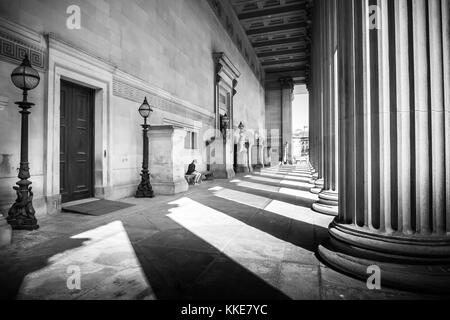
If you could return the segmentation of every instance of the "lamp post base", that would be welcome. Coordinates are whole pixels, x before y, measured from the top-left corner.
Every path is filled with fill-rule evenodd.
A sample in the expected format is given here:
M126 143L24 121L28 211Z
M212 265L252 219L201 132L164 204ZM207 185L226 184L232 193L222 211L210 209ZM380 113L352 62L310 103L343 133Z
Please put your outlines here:
M139 188L138 189L135 196L137 198L154 198L154 192L151 190L147 190Z
M135 195L136 198L153 198L154 196L154 192L150 183L150 179L149 174L145 172L141 174L142 178L141 182L139 185Z
M28 190L21 190L17 187L14 187L17 193L17 197L16 201L10 209L8 213L7 221L13 230L29 230L27 231L38 230L39 226L35 217L35 211L32 204L33 194L30 187Z

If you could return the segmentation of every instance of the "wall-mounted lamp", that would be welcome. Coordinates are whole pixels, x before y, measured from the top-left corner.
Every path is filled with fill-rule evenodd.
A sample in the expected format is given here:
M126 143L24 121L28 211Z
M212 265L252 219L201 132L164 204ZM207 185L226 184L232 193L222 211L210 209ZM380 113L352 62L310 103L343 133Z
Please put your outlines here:
M224 137L225 137L226 133L227 130L229 129L230 119L226 113L225 114L221 116L221 131Z

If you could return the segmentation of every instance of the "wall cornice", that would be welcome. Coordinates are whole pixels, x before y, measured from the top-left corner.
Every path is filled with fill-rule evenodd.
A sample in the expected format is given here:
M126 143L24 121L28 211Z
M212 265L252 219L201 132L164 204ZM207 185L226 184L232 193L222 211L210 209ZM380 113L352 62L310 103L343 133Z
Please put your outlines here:
M207 1L215 16L219 21L227 33L256 77L261 84L264 85L265 77L265 73L254 49L250 42L235 13L228 0L207 0Z

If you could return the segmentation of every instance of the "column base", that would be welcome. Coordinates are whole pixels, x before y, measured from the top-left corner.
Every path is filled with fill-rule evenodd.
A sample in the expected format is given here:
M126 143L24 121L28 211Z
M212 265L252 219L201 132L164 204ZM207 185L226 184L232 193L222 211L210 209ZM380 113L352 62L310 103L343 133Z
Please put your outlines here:
M413 237L401 235L388 235L349 225L342 225L335 222L330 225L330 238L319 247L319 255L332 266L345 273L365 281L373 274L368 272L368 266L378 266L381 271L380 277L382 286L434 294L450 294L450 238L433 236L423 237Z
M310 191L311 193L316 194L320 194L323 190L324 184L324 180L322 179L318 179L311 183L316 185Z
M243 165L239 165L239 163L236 167L236 173L249 173L250 171L248 167L249 166Z
M313 204L312 207L313 210L319 213L327 215L336 216L338 215L338 208L339 204L338 199L338 193L335 192L331 190L325 190L327 191L322 191L319 195L319 201Z
M185 192L189 190L189 186L185 178L174 181L160 182L153 182L153 186L154 194L157 195L173 195Z
M231 179L235 177L235 173L234 169L217 169L212 171L215 179ZM247 172L249 172L248 170Z
M259 172L265 167L261 164L255 164L257 165L253 165L253 171L255 172Z

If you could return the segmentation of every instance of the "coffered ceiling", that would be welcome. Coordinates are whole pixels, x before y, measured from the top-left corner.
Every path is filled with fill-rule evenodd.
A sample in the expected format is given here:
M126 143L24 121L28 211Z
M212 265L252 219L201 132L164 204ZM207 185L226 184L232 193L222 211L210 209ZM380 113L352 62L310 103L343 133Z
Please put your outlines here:
M281 77L293 77L295 84L304 84L307 80L309 65L309 30L310 26L309 9L312 4L312 0L231 0L231 3L243 27L261 62L266 74L266 80L270 81L275 80Z

